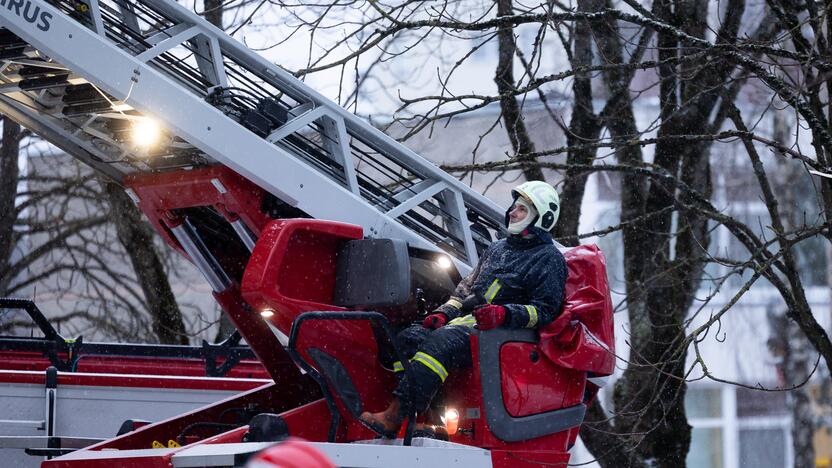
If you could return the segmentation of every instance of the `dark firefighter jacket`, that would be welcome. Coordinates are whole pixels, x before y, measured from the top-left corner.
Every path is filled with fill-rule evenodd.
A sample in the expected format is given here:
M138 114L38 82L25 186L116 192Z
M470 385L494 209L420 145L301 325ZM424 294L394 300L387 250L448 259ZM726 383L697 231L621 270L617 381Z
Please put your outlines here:
M449 324L471 325L475 323L472 316L465 316L460 309L465 298L472 294L478 294L486 302L504 306L507 310L505 328L541 328L555 319L560 312L563 300L567 271L565 259L555 246L548 232L536 227L531 227L527 236L510 236L492 243L483 253L476 268L458 284L450 300L438 309L448 316Z

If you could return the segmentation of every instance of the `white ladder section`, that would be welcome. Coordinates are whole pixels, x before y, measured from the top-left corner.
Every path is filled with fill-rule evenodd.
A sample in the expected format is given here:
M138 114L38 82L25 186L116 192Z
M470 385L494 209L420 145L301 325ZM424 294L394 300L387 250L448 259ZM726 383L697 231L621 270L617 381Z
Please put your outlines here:
M0 111L117 181L135 172L183 170L222 163L282 200L316 218L360 224L368 236L404 239L412 246L449 253L464 272L477 262L477 253L503 221L503 209L283 70L253 52L189 10L170 0L0 0L0 40ZM168 132L164 143L147 155L125 138L130 122L147 117L158 120ZM262 106L270 104L283 116L264 123Z

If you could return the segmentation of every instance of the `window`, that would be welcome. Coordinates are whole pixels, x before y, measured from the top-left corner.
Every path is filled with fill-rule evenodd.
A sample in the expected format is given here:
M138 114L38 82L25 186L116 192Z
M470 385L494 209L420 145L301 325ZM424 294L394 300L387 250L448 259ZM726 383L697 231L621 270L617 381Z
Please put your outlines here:
M696 428L692 429L691 446L686 460L688 468L722 468L724 465L723 444L723 436L721 428Z
M721 390L718 388L697 388L689 388L686 394L685 405L687 416L690 418L719 418L722 414Z
M786 458L786 439L785 432L779 428L772 429L742 429L739 433L740 466L745 466L759 468L779 468L788 466Z
M716 206L727 209L726 213L744 224L762 238L768 241L774 237L769 214L756 181L751 174L751 170L744 157L736 161L727 160L720 165L719 171L714 174L714 202ZM811 176L801 169L790 175L772 178L773 188L780 205L780 214L787 231L800 230L804 225L810 227L818 225L820 221L816 189ZM804 286L826 286L828 241L819 236L801 240L793 249ZM749 260L750 252L723 225L712 231L708 252L714 255L740 261ZM742 275L732 275L727 282L731 288L739 288L753 275L752 269L746 269ZM707 277L716 278L728 273L731 268L711 264L706 271ZM761 279L755 287L771 287L766 281ZM780 247L774 242L769 249L776 252ZM705 281L702 286L707 288L711 282ZM784 185L785 180L792 182Z
M744 388L737 388L737 416L742 417L785 415L787 413L786 398L786 392L773 392L761 391Z
M687 466L691 468L720 468L724 466L723 442L723 431L722 427L723 421L723 390L718 387L708 387L694 386L687 389L685 400L685 407L687 415L693 428L691 436L691 445L687 460Z
M690 450L687 457L687 467L692 468L732 468L736 467L773 468L791 468L789 440L790 417L787 411L785 392L766 392L726 385L701 385L693 384L688 389L685 400L685 407L692 429Z

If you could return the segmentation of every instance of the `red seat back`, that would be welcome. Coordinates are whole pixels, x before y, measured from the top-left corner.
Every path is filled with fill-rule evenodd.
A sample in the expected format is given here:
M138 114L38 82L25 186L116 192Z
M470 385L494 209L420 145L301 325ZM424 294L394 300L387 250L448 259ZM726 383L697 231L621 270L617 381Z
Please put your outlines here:
M615 361L614 348L613 311L608 282L604 255L596 245L577 246L564 253L567 264L568 272L563 311L559 317L540 332L541 350L550 361L564 368L590 372L596 376L604 376L613 374Z

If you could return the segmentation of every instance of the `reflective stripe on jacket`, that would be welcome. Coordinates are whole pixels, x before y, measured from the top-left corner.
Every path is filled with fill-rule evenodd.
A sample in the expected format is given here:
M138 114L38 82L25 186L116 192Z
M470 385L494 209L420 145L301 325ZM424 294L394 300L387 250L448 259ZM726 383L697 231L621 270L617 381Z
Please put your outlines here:
M566 263L562 254L555 246L548 232L536 227L531 227L527 236L513 236L493 242L482 255L480 261L472 273L460 282L450 300L438 309L449 317L449 325L474 325L473 315L462 316L460 308L463 299L475 292L484 298L486 302L505 306L507 310L506 328L540 328L554 320L561 310L567 273Z

